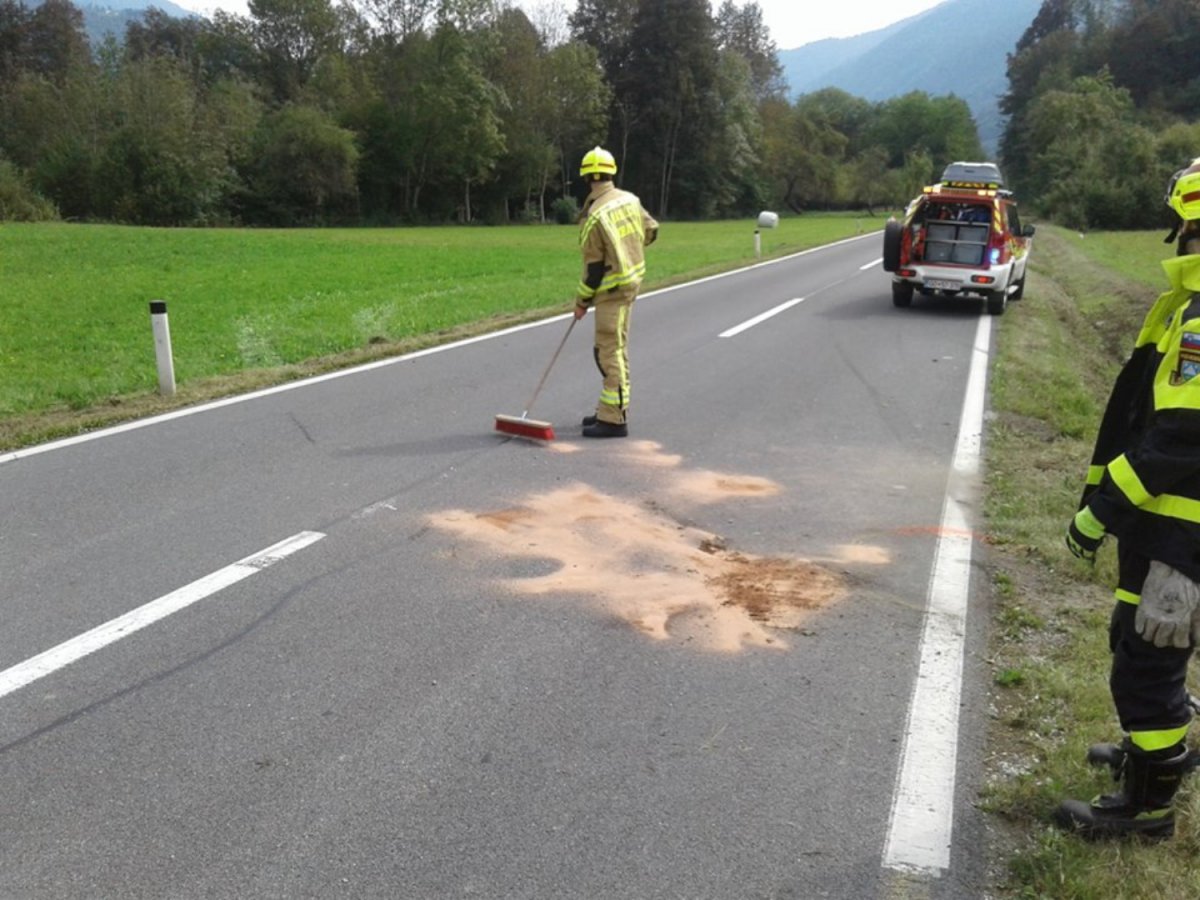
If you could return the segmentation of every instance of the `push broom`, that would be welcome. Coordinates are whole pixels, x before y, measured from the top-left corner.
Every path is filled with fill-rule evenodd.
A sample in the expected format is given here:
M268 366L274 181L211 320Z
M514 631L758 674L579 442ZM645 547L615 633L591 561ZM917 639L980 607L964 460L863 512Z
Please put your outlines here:
M540 440L553 440L555 436L552 424L548 422L529 419L528 414L541 391L552 368L566 343L577 319L572 317L565 334L544 371L523 413L519 417L498 414L495 419L495 431Z

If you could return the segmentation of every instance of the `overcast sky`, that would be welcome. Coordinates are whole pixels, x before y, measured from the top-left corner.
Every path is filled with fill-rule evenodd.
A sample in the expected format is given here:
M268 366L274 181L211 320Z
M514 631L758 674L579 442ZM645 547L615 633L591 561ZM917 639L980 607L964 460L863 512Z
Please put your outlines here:
M777 48L781 50L792 49L823 38L852 36L876 30L936 6L946 0L757 0ZM570 10L574 8L574 0L513 0L527 10L556 3ZM711 0L710 4L715 13L722 0ZM733 0L737 5L744 6L748 0Z
M832 37L848 37L876 30L936 6L945 0L815 0L758 0L759 7L763 10L764 19L779 50L792 49L817 40Z
M781 50L792 49L827 37L846 37L873 31L931 8L947 0L757 0L777 48ZM179 5L196 11L210 12L215 6L240 15L247 15L246 0L174 0ZM574 8L575 0L514 0L515 4L530 12L535 21L549 9L559 8L567 12ZM721 0L711 0L714 12ZM740 5L745 5L746 0L734 0Z

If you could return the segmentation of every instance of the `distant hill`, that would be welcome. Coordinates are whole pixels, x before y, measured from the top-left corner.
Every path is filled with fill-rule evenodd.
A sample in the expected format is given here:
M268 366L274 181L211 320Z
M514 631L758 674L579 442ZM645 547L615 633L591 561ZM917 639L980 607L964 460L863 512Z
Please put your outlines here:
M175 18L189 18L195 14L167 0L114 0L109 4L94 4L72 0L83 14L85 30L93 51L102 44L106 35L110 33L119 40L123 40L127 23L131 21L141 21L146 10L156 8ZM24 0L26 6L33 8L41 5L42 0Z
M918 90L934 95L956 94L971 107L984 147L994 156L1004 127L997 100L1008 88L1006 73L1007 58L1040 9L1043 0L947 0L936 7L882 29L852 38L822 40L777 54L793 97L831 86L875 102Z

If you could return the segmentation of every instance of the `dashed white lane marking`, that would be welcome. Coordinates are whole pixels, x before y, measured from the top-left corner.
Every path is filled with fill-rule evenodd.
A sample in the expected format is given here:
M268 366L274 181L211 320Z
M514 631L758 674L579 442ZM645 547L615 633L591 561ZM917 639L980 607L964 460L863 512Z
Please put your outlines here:
M980 317L931 577L917 677L911 702L883 860L884 867L936 876L949 868L953 823L960 701L972 554L971 526L969 513L977 488L991 326L991 316Z
M790 300L782 304L721 333L719 337L723 338L732 337L769 319L804 301L804 297Z
M882 264L884 258L880 257L864 265L860 266L860 271L865 271L872 268L876 267Z
M29 659L0 672L0 698L5 696L161 619L187 607L272 565L290 555L322 539L326 535L316 532L301 532L255 554L212 573Z

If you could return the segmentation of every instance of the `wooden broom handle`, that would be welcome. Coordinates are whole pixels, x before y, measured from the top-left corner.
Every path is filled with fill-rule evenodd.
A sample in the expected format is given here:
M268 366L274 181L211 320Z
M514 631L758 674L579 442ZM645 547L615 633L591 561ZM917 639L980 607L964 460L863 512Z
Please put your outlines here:
M522 419L526 417L533 406L545 383L550 372L558 358L566 342L570 335L577 320L573 315L567 329L559 345L545 369L522 415Z

